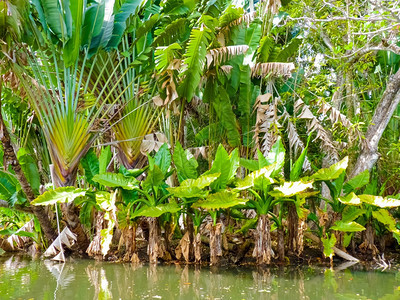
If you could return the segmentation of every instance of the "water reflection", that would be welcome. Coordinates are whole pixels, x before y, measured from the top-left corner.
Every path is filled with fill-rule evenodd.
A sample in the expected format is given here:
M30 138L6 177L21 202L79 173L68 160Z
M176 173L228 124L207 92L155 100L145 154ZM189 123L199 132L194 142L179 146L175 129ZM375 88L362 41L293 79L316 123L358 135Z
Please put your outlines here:
M196 266L175 265L169 266L156 266L104 263L87 260L71 260L64 264L40 260L32 260L17 256L0 257L0 299L284 299L400 299L400 277L399 272L364 271L360 265L342 265L334 268L296 267L252 268L239 267L221 268L208 268Z

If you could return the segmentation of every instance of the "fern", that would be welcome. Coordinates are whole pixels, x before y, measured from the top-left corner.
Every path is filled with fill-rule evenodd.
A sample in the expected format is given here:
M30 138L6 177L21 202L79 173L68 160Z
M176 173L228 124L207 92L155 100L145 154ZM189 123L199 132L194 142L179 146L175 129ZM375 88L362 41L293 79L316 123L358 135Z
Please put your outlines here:
M179 94L190 102L194 95L196 89L200 82L203 67L205 63L206 59L207 47L209 44L212 37L212 31L206 27L201 28L195 28L192 30L187 48L187 52L184 54L185 58L184 62L186 66L186 70L183 74L184 79L179 89Z

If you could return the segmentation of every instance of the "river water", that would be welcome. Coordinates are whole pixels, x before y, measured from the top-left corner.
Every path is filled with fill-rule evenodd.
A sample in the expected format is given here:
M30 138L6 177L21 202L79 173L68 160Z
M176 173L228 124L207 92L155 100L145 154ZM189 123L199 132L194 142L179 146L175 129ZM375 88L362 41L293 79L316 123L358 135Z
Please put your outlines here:
M394 268L385 271L377 270L367 271L360 265L340 265L333 268L304 266L294 267L274 267L266 269L247 267L214 268L176 265L140 266L103 262L96 262L92 260L70 260L66 263L62 264L46 260L7 255L0 257L0 299L114 299L277 299L281 300L312 299L400 299L400 272Z

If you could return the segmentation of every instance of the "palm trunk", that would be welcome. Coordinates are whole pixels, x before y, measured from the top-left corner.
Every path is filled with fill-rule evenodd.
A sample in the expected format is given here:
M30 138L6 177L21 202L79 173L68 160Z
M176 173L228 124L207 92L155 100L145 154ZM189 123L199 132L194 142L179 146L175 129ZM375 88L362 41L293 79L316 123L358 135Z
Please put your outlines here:
M28 201L31 202L36 198L34 193L22 170L13 148L10 137L4 122L1 109L2 105L1 101L2 87L2 83L0 80L0 136L3 148L5 161L11 165L20 184L22 189L26 196ZM54 229L48 216L45 211L44 207L40 206L32 206L32 213L36 216L47 239L50 243L56 238L56 234Z
M261 265L270 264L272 255L271 241L270 226L270 220L268 215L260 215L258 221L256 229L256 238L255 247L252 256L256 258L257 264Z

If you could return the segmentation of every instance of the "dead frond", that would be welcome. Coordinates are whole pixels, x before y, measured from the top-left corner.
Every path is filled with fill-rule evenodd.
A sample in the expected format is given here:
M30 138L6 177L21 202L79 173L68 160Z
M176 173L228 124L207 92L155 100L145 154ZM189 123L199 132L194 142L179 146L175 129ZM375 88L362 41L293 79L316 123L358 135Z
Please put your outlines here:
M337 162L339 159L339 155L337 150L337 146L331 137L330 133L324 129L320 122L314 115L306 104L300 99L295 102L294 108L296 114L300 112L297 118L307 120L307 129L308 133L316 132L317 136L315 138L321 141L321 146L322 150L326 152L329 157L331 163Z
M143 155L146 155L154 150L155 151L157 152L164 143L168 143L168 139L167 138L163 133L159 132L155 133L148 134L144 137L141 145L140 150Z
M227 60L228 60L234 56L239 55L246 53L249 48L249 46L245 45L238 45L234 46L229 46L218 48L212 49L206 54L207 66L209 69L212 64L215 66L215 65L219 65L223 62Z
M24 245L30 241L29 237L22 236L18 235L18 233L25 232L33 232L34 227L34 223L33 219L32 219L16 231L16 232L6 239L6 241L9 245L12 250L23 249Z
M272 94L268 93L263 95L258 96L254 105L254 110L257 110L255 129L254 128L255 136L255 144L256 148L259 148L264 155L268 153L273 145L276 141L278 136L279 128L282 126L278 123L277 110L277 105L276 101L273 101Z
M65 260L64 256L63 249L62 250L63 245L69 248L70 248L75 244L77 240L77 236L67 227L65 227L61 233L59 235L48 248L44 253L44 256L47 257L56 256L52 259L57 260Z
M253 68L252 66L251 75L252 77L263 78L269 75L270 76L279 76L290 77L292 72L296 69L293 63L285 63L271 62L269 63L257 63Z

